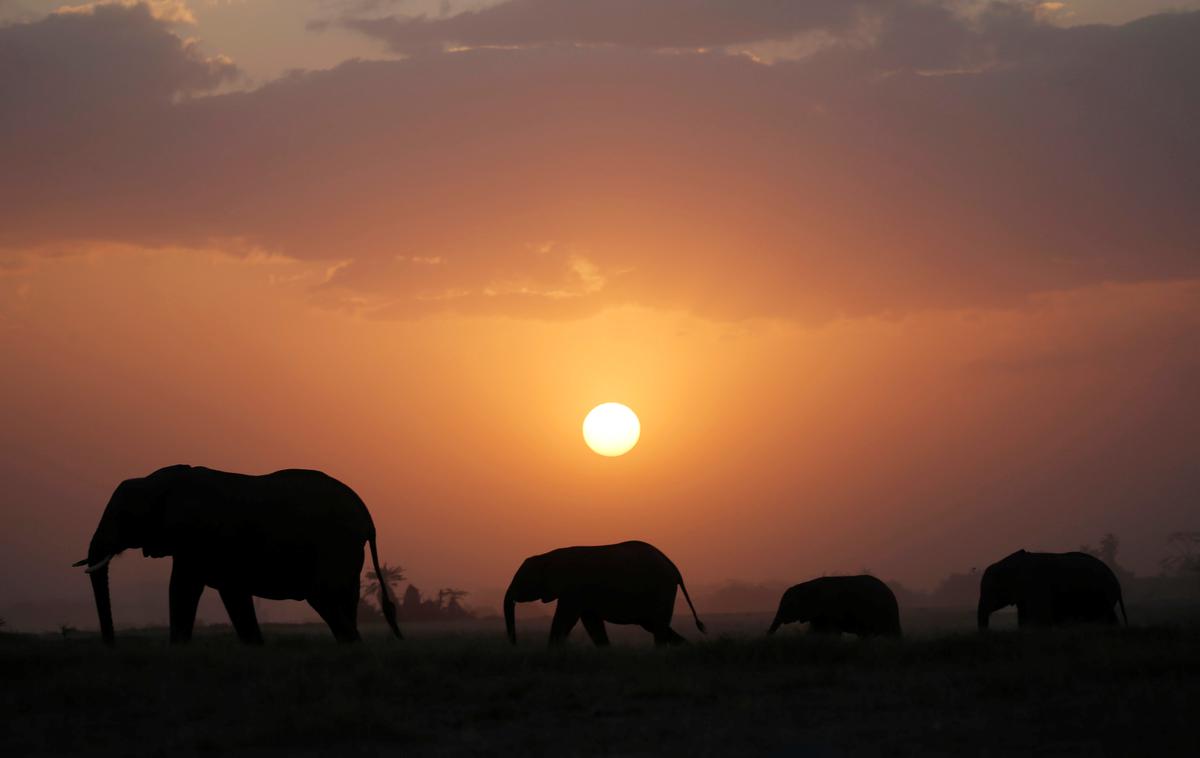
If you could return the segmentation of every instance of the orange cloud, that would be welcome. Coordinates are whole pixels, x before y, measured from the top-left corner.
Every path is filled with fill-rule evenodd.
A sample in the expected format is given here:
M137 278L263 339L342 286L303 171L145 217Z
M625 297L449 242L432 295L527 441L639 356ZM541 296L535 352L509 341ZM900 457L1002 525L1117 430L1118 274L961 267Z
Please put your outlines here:
M6 100L21 117L2 123L0 198L13 220L0 229L0 246L18 250L79 240L255 249L338 265L312 295L323 303L395 318L444 311L571 319L623 303L685 310L716 318L763 316L809 319L1009 303L1039 292L1106 282L1185 278L1198 274L1195 166L1200 154L1190 128L1200 120L1195 91L1200 63L1200 13L1157 16L1119 27L1058 28L1041 24L1028 4L1000 4L972 17L934 3L875 10L877 25L869 44L834 45L801 60L764 65L737 54L660 52L623 44L467 51L385 62L351 62L329 71L296 74L251 92L199 97L237 74L229 63L204 57L140 7L99 6L89 16L61 16L2 28Z

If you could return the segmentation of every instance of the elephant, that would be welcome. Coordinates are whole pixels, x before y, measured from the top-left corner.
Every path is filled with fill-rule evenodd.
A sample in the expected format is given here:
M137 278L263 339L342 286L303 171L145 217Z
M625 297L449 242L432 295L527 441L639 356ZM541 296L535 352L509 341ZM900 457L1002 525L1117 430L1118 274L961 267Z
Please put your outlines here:
M263 643L252 598L306 600L322 618L340 643L358 641L357 614L364 542L368 543L376 573L380 572L374 524L365 504L350 487L319 471L292 469L256 476L177 464L122 483L115 489L91 540L86 559L78 562L90 577L104 643L112 645L115 641L107 575L112 558L125 550L141 548L145 557L174 557L169 584L170 642L181 643L191 639L199 599L206 586L217 589L238 637L247 644ZM395 637L401 638L393 603L381 587L380 607Z
M1047 627L1078 623L1098 623L1114 625L1119 623L1113 605L1120 605L1122 616L1128 624L1119 581L1111 569L1100 559L1083 552L1053 553L1028 552L1022 549L989 566L982 576L977 616L980 631L987 629L990 615L996 610L1016 604L1019 627Z
M565 547L525 559L516 572L504 596L504 615L509 641L516 644L515 603L541 600L544 604L557 600L549 637L550 647L562 644L580 619L595 645L601 647L609 644L605 623L638 625L652 634L656 645L679 644L687 641L670 627L678 584L682 590L700 632L704 633L705 627L698 617L678 569L668 557L652 545L638 540L609 545Z
M767 633L774 634L782 624L796 622L810 622L810 633L827 634L851 633L861 637L872 636L900 637L901 633L898 605L894 593L884 582L870 575L821 577L792 586L783 593L777 613Z

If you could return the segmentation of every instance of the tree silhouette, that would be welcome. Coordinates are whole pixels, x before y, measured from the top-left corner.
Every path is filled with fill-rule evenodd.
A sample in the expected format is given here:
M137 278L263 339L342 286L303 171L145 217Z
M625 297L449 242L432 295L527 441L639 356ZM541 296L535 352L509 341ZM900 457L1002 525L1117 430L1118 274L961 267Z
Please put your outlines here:
M466 597L469 593L465 591L452 588L445 588L438 591L438 596L439 604L456 604L459 599Z
M1172 533L1167 540L1167 546L1170 554L1162 560L1162 566L1165 573L1178 576L1193 575L1200 575L1200 532L1193 532L1182 531Z
M444 616L449 619L463 618L471 615L460 605L459 600L466 597L469 593L465 591L453 588L444 588L439 590L438 597L439 606L445 603L443 610Z
M372 570L366 573L367 584L363 594L363 598L377 598L382 587L387 593L387 597L395 603L396 595L392 585L397 584L405 579L404 570L402 566L390 566L386 563L382 563L378 574Z
M1120 565L1117 561L1117 556L1120 543L1118 537L1114 534L1110 532L1104 534L1100 541L1098 549L1089 544L1081 545L1079 551L1089 554L1102 560L1117 576L1123 582L1127 582L1133 579L1133 573Z
M419 608L421 604L421 597L419 589L414 585L410 584L405 593L401 605L405 612L411 615L419 612Z
M1102 536L1098 549L1089 544L1080 546L1079 551L1098 557L1111 567L1116 567L1116 558L1119 547L1119 540L1113 533L1109 532Z
M455 620L472 618L473 614L461 605L460 600L468 595L467 591L451 588L443 588L436 593L436 597L423 597L419 589L415 585L409 584L398 607L400 618L407 621L422 621Z

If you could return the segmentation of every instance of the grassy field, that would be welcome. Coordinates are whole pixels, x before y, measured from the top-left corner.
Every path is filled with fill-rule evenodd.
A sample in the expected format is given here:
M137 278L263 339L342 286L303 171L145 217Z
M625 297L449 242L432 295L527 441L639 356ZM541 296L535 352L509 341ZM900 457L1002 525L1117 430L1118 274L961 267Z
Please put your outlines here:
M817 639L793 632L770 639L750 635L762 618L717 618L707 640L675 649L653 649L634 633L615 635L618 644L604 651L585 646L579 629L567 649L544 650L544 621L521 621L522 645L509 647L495 621L452 629L410 624L401 643L372 628L364 645L338 647L317 627L267 628L268 645L254 650L237 644L227 630L210 629L189 647L168 648L163 630L122 634L114 651L87 637L0 635L0 751L5 755L181 755L234 752L251 755L739 755L798 756L875 755L1196 755L1200 749L1200 629L1190 626L1039 633L918 633L902 642ZM697 638L680 620L677 629Z

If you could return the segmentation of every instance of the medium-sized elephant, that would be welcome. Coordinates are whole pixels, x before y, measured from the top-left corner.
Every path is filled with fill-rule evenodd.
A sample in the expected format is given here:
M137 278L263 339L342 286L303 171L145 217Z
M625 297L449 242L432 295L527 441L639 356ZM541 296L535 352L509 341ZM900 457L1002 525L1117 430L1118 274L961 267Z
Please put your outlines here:
M83 564L90 575L104 641L113 645L114 635L108 583L108 562L123 550L141 548L146 557L174 556L169 588L170 641L183 643L191 638L199 599L206 586L217 589L239 638L246 643L262 643L252 598L305 600L319 613L339 642L358 641L357 612L364 542L369 544L375 572L380 572L374 524L364 503L350 487L316 470L286 470L257 477L177 464L144 477L126 480L116 488L99 522ZM381 609L395 636L400 637L393 602L381 591Z
M703 633L705 628L697 615L678 568L658 549L644 542L630 541L612 545L566 547L526 558L514 576L503 599L507 636L515 645L515 603L539 600L545 603L557 601L549 638L551 647L563 643L580 620L595 645L605 647L609 642L604 623L637 624L653 634L656 645L683 643L684 639L670 627L678 585L692 611L697 628Z
M861 637L872 636L900 637L901 633L898 604L893 592L884 582L870 575L821 577L791 587L782 595L777 613L768 631L771 635L783 624L797 622L809 622L811 633L826 634L852 633Z
M991 613L1008 606L1016 605L1019 627L1046 627L1080 623L1118 624L1114 606L1120 605L1122 616L1128 624L1119 581L1112 570L1100 559L1083 552L1053 553L1036 553L1020 550L987 567L981 580L977 619L979 630L987 630Z

